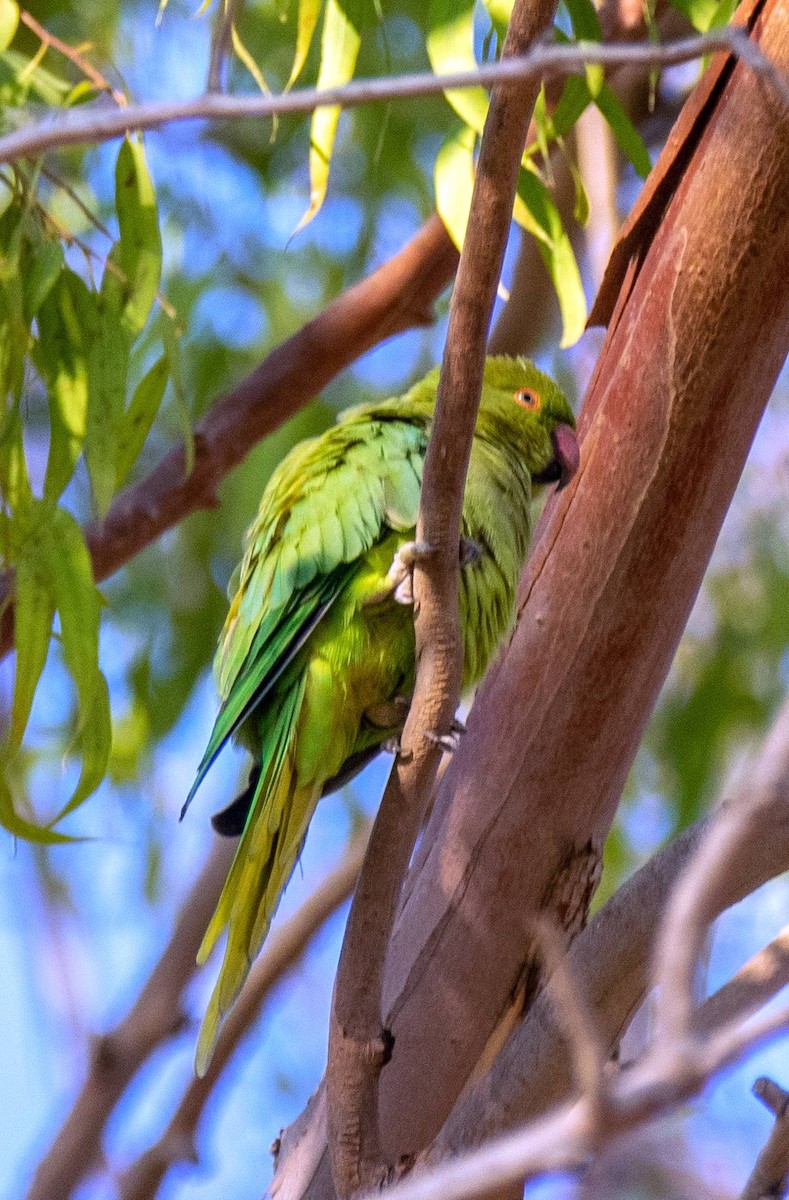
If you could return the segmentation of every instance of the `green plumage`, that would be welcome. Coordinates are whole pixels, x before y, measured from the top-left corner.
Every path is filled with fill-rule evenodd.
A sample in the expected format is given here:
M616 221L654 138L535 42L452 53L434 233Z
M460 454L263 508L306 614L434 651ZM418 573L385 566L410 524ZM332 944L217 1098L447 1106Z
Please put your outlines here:
M203 962L226 926L228 939L220 975L201 1030L196 1065L201 1074L207 1066L222 1019L233 1002L264 939L280 895L295 865L316 803L328 782L400 729L414 685L414 637L412 607L398 601L390 572L396 552L414 537L424 457L434 408L438 371L432 372L403 397L347 411L333 429L294 448L271 478L250 531L215 664L221 708L187 805L221 747L234 734L250 751L260 774L252 775L248 814L235 859L198 957ZM490 358L487 363L464 500L462 532L482 553L461 570L460 605L466 688L478 681L513 620L517 580L528 549L533 478L557 478L554 430L575 424L570 406L554 383L525 360Z

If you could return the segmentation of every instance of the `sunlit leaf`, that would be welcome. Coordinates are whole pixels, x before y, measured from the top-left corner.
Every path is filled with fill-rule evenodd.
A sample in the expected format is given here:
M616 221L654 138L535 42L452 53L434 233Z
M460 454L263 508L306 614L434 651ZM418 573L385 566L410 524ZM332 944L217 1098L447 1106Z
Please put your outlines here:
M602 32L598 15L592 0L564 0L572 21L573 31L577 41L598 42L602 40ZM604 68L602 64L590 64L585 67L585 74L590 93L593 98L597 96L604 81Z
M318 90L346 84L353 76L360 47L362 30L375 17L371 0L327 0L321 38L321 59L317 83ZM340 112L339 105L317 109L312 115L311 125L309 163L310 171L310 205L297 227L297 231L303 228L316 214L322 206L327 190L331 158Z
M24 552L15 563L14 643L16 654L11 724L9 738L12 748L20 747L29 717L35 692L46 660L49 645L54 609L46 562L43 558L39 541L31 532L23 541Z
M705 33L712 29L726 24L736 7L732 0L672 0L673 6L688 19L699 33Z
M474 52L474 0L430 0L428 11L428 27L426 47L431 66L436 75L476 69L477 64ZM445 93L446 99L464 122L478 134L482 133L489 103L486 91L482 88L450 90Z
M115 488L119 488L125 481L143 446L161 404L170 372L168 355L162 355L153 365L140 382L120 422L117 439Z
M22 513L29 510L32 501L32 495L24 450L23 429L18 404L15 404L0 422L0 494L10 510L15 513Z
M234 52L250 74L261 92L269 95L270 90L262 71L252 55L243 42L234 24L231 24L231 40Z
M294 59L290 74L285 88L286 92L292 87L302 71L311 47L321 7L322 0L299 0L298 7L296 43Z
M59 616L63 656L77 689L80 727L92 712L99 678L98 658L100 597L94 581L90 556L80 527L72 515L62 508L57 508L46 528L45 552L51 583L52 594Z
M563 226L559 212L541 180L529 170L521 168L518 184L518 195L530 217L529 229L538 229L538 247L551 277L559 301L563 328L561 345L565 347L573 344L583 333L586 320L586 303L579 270L569 238ZM514 212L518 220L517 206Z
M485 6L496 32L500 45L504 40L511 16L515 0L485 0Z
M0 0L0 52L5 51L10 44L16 32L19 21L19 5L12 0Z
M115 181L115 195L120 237L110 256L110 263L104 273L101 291L102 306L108 311L113 311L130 337L135 338L144 327L156 297L160 282L162 255L155 191L148 170L142 142L127 137L121 144L116 164Z
M651 171L651 161L643 139L631 121L617 96L608 85L604 83L595 98L595 103L607 121L621 150L640 176L645 179Z
M469 216L474 182L474 148L476 137L474 130L465 125L445 140L436 157L434 170L436 205L438 213L457 248L462 248Z

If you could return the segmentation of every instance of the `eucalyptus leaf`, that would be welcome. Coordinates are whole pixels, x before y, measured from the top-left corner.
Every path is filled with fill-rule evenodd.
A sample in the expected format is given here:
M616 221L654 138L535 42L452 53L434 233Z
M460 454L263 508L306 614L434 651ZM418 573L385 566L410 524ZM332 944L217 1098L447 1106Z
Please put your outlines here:
M54 613L54 606L46 563L41 553L40 543L31 531L22 541L23 552L15 564L14 640L16 651L13 697L9 740L13 749L20 746L28 721L35 693L47 656Z
M578 265L568 236L563 226L560 214L543 183L532 171L522 168L519 175L518 195L529 215L533 226L539 228L538 248L551 277L559 301L563 327L561 345L565 347L574 344L583 332L586 320L586 303Z
M436 156L434 176L437 211L457 248L462 249L470 210L474 181L474 148L476 137L474 130L465 125L458 128L455 133L446 139Z
M431 67L437 76L459 71L476 69L477 63L474 51L474 0L430 0L427 18L428 24L426 47ZM462 120L478 134L482 133L489 103L486 91L482 88L452 89L445 92L446 99Z
M161 404L170 374L169 357L165 354L156 361L137 386L130 403L119 424L117 440L115 472L115 487L119 488L124 483L142 448Z

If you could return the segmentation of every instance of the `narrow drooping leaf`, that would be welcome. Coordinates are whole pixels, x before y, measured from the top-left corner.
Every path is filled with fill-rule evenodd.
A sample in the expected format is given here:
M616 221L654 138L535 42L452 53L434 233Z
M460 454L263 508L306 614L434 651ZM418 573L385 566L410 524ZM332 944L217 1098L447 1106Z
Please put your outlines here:
M488 13L496 33L500 48L503 43L509 23L515 0L485 0L485 7Z
M0 825L12 835L37 844L50 845L72 843L83 839L74 838L57 832L46 827L42 827L20 816L15 809L11 790L5 777L4 772L0 769Z
M474 49L474 0L431 0L428 10L428 30L426 40L426 47L431 66L436 75L475 69L477 65ZM445 94L447 100L463 121L477 133L481 135L488 107L488 96L483 88L448 90Z
M47 656L54 613L54 607L47 569L38 539L31 534L23 540L24 552L15 563L15 588L14 633L16 657L10 733L9 738L12 749L20 746L28 721L34 696Z
M112 745L112 732L109 691L104 675L98 671L95 692L91 710L82 718L73 749L82 758L82 766L79 780L73 794L51 824L56 824L76 809L93 794L105 776Z
M116 466L119 431L124 412L126 387L130 357L130 340L126 329L121 325L117 313L110 308L99 311L96 333L88 349L88 402L84 451L97 512L103 516L108 509L116 489Z
M234 23L231 26L231 40L234 52L252 77L262 94L270 94L270 89L261 69L241 38Z
M19 406L16 402L9 412L0 420L0 494L11 513L22 514L28 512L32 503L32 496L24 448L22 423L19 411Z
M362 30L375 19L372 0L327 0L321 38L321 59L317 83L319 90L347 83L353 76L360 47ZM316 214L322 206L327 190L331 158L340 112L338 105L316 109L311 121L309 165L310 171L310 205L296 230L303 228Z
M646 179L651 170L651 161L645 144L640 134L633 124L615 93L608 85L604 83L595 98L595 103L611 128L620 149L631 163L641 178Z
M560 215L544 184L534 173L526 169L521 169L518 184L518 196L532 219L528 226L533 232L535 226L539 229L538 248L551 277L559 301L563 327L561 345L565 347L573 344L583 334L586 318L586 303L579 270L569 238L563 226ZM519 211L516 205L515 214L519 220Z
M564 0L572 22L573 30L576 40L590 42L599 42L602 38L602 32L598 15L592 0ZM600 64L590 64L585 67L585 74L590 93L593 98L597 96L604 81L604 67Z
M297 80L304 66L311 47L314 34L320 12L322 0L299 0L298 8L297 23L296 45L293 63L285 90L289 90Z
M450 236L458 249L462 249L470 210L474 179L474 148L476 137L474 130L464 124L446 139L436 156L434 172L436 203L437 210Z
M103 308L114 313L123 328L134 339L144 327L157 294L161 273L162 251L155 192L148 170L142 143L127 137L121 144L116 163L115 182L115 195L120 234L118 243L114 246L102 281L101 298Z
M40 308L57 281L65 265L63 250L60 242L42 241L35 249L25 274L24 283L24 308L27 319L32 320L38 313Z
M162 355L152 366L137 386L129 405L120 422L117 439L115 488L121 487L140 453L160 406L170 373L168 355Z
M57 508L45 529L44 554L46 558L53 599L59 615L63 656L77 689L80 727L92 711L99 677L98 657L100 598L94 580L90 556L78 523L65 509Z
M47 388L50 423L50 442L44 488L45 498L54 501L59 497L71 477L85 439L88 402L88 368L89 348L97 328L95 299L81 279L69 270L63 270L42 302L38 316L39 337L33 352L33 360Z

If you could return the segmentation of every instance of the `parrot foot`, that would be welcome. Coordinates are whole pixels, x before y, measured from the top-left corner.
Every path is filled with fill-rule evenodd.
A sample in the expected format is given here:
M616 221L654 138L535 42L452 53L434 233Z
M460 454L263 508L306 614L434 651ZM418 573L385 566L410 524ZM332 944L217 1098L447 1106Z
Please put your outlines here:
M416 563L430 557L434 552L433 547L427 542L414 541L405 543L399 548L394 557L386 578L393 590L394 599L399 603L406 605L413 605L414 601L413 590L413 568Z
M478 542L473 539L461 537L460 544L460 565L461 569L468 566L477 564L482 559L482 548Z
M460 722L453 720L451 728L449 733L442 734L432 730L425 730L423 736L433 744L438 746L447 753L451 754L455 752L459 746L461 734L465 732L465 726Z
M402 748L400 738L396 736L394 736L387 739L381 743L381 748L384 752L393 754L396 758L401 752Z

